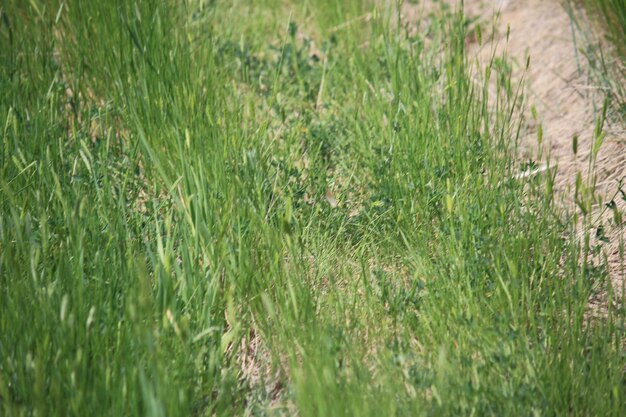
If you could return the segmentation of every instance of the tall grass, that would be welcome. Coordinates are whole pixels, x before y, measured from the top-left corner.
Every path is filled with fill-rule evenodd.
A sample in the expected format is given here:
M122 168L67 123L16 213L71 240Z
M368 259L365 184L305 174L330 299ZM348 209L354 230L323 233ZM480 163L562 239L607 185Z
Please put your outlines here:
M387 415L621 415L625 412L623 312L609 305L608 314L592 322L585 309L592 292L611 286L602 270L586 262L588 248L569 238L575 230L553 203L552 174L519 180L514 156L522 96L510 81L503 56L482 67L468 59L463 14L440 13L429 17L428 31L417 33L365 2L293 2L289 11L283 2L101 2L6 2L2 7L0 67L2 146L0 170L0 410L6 416L55 415L165 416L220 415L382 416Z
M626 89L625 85L626 75L626 3L620 0L584 0L580 2L568 2L567 4L570 15L585 37L582 49L589 63L594 76L601 82L606 96L612 99L615 114L622 123L626 122ZM586 15L576 10L579 5L583 5Z
M612 41L623 62L626 62L626 4L618 0L590 0L586 2L587 8L601 18L605 26L604 29L609 40Z

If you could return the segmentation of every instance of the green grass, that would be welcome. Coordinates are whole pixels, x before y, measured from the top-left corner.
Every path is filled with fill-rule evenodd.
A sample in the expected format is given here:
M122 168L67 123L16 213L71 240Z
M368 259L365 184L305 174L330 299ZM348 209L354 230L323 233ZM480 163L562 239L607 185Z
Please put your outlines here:
M626 123L626 88L625 84L626 76L626 2L619 0L568 0L567 9L574 22L582 32L583 42L580 46L588 62L593 75L600 83L606 96L612 100L613 112L621 124ZM587 14L582 14L576 5L582 5Z
M626 62L626 5L623 1L615 0L587 0L586 7L599 18L601 18L607 38L614 43L617 52L621 58L622 62Z
M466 26L460 14L442 13L430 16L426 31L417 33L399 24L393 11L374 10L373 2L318 0L303 2L193 2L156 1L40 2L5 1L0 10L0 128L0 414L8 416L268 416L625 415L624 311L608 302L608 312L593 320L586 312L590 296L611 289L602 265L591 265L589 240L575 240L576 224L555 205L551 173L522 180L512 178L523 168L514 160L524 97L509 78L505 56L477 69L465 52Z

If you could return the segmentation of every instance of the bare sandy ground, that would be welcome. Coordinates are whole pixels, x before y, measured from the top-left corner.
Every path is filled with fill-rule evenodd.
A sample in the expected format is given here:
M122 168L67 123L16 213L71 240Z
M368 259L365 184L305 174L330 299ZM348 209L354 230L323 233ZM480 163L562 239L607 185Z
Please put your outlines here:
M581 39L571 23L571 19L560 0L464 0L465 12L468 17L478 17L485 29L495 21L492 35L500 50L506 49L514 64L513 77L519 79L524 75L527 57L530 57L530 66L526 73L526 103L528 108L535 106L539 120L527 124L522 135L522 158L537 156L538 150L537 131L540 123L543 130L542 154L557 168L555 186L562 204L575 209L575 184L577 173L581 173L584 180L595 173L596 201L593 207L592 245L602 245L597 261L608 260L610 274L615 287L622 288L626 274L625 267L620 256L620 244L623 251L625 224L615 224L613 212L608 205L615 195L614 203L626 214L626 203L618 191L618 182L624 178L626 192L626 134L623 127L607 121L605 128L606 137L595 161L595 171L588 168L594 140L594 128L602 106L602 93L589 77L585 58L579 51ZM424 10L435 6L432 1L416 5L404 3L402 13L410 21L424 15ZM472 51L478 58L489 52L475 44ZM573 139L576 135L578 144L577 154L573 150ZM446 0L457 7L459 0ZM600 237L608 239L608 243L600 241ZM604 233L597 233L600 224ZM505 37L510 29L508 43Z

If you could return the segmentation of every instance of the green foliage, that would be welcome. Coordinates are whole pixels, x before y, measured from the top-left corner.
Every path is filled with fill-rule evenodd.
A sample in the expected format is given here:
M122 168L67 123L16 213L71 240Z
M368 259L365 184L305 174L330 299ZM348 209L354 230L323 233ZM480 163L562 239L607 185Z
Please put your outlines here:
M59 415L147 416L280 415L324 416L459 415L621 415L625 412L623 311L610 306L607 316L592 321L586 313L589 297L599 287L611 287L602 268L586 262L588 249L576 240L574 227L553 203L550 174L515 180L519 100L506 57L495 57L477 73L465 53L466 23L461 15L443 12L429 17L428 30L417 33L366 2L318 1L294 3L292 13L281 14L282 2L182 2L159 1L37 2L8 1L0 10L0 128L0 414L10 416Z
M611 99L615 115L622 123L626 120L626 88L624 82L626 78L626 2L619 0L579 0L588 15L584 15L577 10L574 3L568 2L568 11L573 20L582 30L585 40L582 48L589 63L594 76L599 80L604 88L605 95Z
M613 42L623 62L626 62L626 5L623 1L617 0L597 0L588 2L588 8L596 12L603 20L608 38Z

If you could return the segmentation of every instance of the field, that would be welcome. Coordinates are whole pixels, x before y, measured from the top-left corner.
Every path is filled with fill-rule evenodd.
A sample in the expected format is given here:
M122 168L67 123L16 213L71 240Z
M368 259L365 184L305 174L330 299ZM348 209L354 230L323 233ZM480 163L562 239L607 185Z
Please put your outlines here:
M567 154L587 168L568 175L543 147L549 139L524 81L534 58L513 60L502 42L497 46L489 23L466 16L459 7L415 7L409 19L404 5L366 0L101 1L7 0L0 7L0 416L626 416L626 313L623 302L625 181L602 185L594 169L607 145L616 159L625 142L613 123L613 102L602 99L584 136L565 137Z

